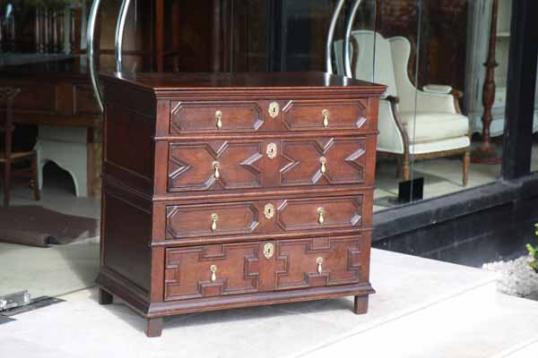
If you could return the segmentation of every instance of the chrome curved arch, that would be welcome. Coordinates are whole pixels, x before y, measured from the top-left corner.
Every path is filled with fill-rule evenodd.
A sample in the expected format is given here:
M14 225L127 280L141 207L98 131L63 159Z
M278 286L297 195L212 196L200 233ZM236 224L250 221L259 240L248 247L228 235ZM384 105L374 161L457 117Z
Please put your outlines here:
M343 45L344 65L344 71L346 77L353 77L351 66L350 53L350 38L354 21L356 16L357 11L359 7L363 0L355 0L355 1L351 10L348 21L346 27L345 36Z
M331 73L332 75L333 71L331 58L332 56L332 43L333 41L335 28L341 11L346 0L339 0L333 13L327 35L326 44L326 53L325 51L326 59L326 72Z
M120 8L118 17L116 25L115 36L115 69L117 73L121 73L123 69L123 60L122 56L123 40L124 31L125 27L126 19L130 6L131 0L123 0Z
M103 96L99 87L99 82L97 76L97 72L95 60L95 50L94 45L95 27L97 19L97 16L101 2L101 0L93 0L88 19L87 29L86 33L87 47L87 53L91 83L96 97L99 108L102 112L104 111L103 100Z
M91 82L99 107L102 113L104 110L103 99L103 95L100 88L97 74L95 46L95 28L99 9L101 4L101 0L94 0L90 9L88 20L86 36L87 40L87 52ZM115 38L115 66L116 72L122 73L122 53L123 37L126 19L131 2L131 0L123 0L120 9L116 25Z

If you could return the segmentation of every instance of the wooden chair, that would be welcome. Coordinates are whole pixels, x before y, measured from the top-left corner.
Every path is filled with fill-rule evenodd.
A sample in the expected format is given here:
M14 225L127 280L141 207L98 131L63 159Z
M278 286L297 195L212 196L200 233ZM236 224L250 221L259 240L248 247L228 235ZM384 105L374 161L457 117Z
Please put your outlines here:
M25 178L30 178L30 184L33 190L35 200L40 200L40 192L37 183L37 157L35 151L14 151L12 147L12 137L15 127L13 121L12 105L15 98L19 93L21 89L8 87L0 87L0 131L4 132L4 139L3 148L0 148L0 165L3 169L4 206L9 206L10 198L11 179L15 176ZM31 168L13 168L12 164L26 161L31 163Z

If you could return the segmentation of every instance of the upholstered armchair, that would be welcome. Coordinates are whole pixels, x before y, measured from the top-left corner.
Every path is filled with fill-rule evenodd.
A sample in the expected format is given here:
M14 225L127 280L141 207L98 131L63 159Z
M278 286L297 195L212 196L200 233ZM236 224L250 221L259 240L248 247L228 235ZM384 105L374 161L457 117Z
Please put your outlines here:
M377 150L379 155L395 156L399 163L399 172L406 181L410 178L410 158L419 160L461 155L463 159L463 185L467 186L470 154L469 119L461 113L458 101L462 94L449 86L429 85L420 90L415 87L410 80L407 69L411 51L410 41L403 37L394 37L386 39L378 33L364 30L358 30L351 33L351 50L358 55L353 57L352 66L355 78L387 85L387 90L380 103L379 114L379 132ZM335 43L338 73L343 75L342 41Z

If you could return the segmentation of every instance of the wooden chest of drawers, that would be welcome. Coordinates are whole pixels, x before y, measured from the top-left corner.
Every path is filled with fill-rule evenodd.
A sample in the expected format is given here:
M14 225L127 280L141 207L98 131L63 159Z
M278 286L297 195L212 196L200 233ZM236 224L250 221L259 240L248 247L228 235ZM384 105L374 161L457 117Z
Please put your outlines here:
M101 304L111 303L113 296L118 296L148 320L147 336L161 335L163 317L184 313L351 296L355 296L355 313L366 313L369 294L374 292L369 282L369 269L378 104L378 99L385 87L319 73L275 73L271 74L139 74L134 77L103 76L105 100L101 270L98 279Z

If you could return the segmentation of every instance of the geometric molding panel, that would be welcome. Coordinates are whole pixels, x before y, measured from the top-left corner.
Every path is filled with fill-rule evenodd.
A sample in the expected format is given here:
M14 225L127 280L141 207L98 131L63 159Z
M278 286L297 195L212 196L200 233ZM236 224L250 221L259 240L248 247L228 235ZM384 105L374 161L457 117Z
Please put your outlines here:
M281 180L281 185L299 185L358 184L363 183L366 170L366 144L364 138L338 139L330 138L323 140L283 141L282 156L286 158L288 162L280 168ZM321 162L324 158L325 164L323 171Z
M169 191L238 189L255 188L261 187L261 169L258 162L263 158L261 144L256 142L244 143L235 143L227 141L217 141L209 143L171 143L169 149L168 180ZM219 177L215 176L214 162L219 162Z
M193 132L226 132L257 131L263 124L263 112L260 106L254 102L226 101L224 102L178 102L172 104L173 108L171 112L170 125L170 134L175 135ZM217 130L215 114L218 110L221 114L222 127Z
M331 129L358 129L367 130L369 124L366 115L367 108L361 100L355 100L351 101L340 101L321 103L318 101L289 101L282 110L282 119L284 124L288 130L319 130L321 131ZM323 113L327 111L330 114L325 127L324 123L324 117Z
M317 230L358 228L362 227L363 207L363 195L357 195L352 197L321 198L301 199L290 199L281 201L277 208L277 213L276 224L284 231ZM319 208L323 208L323 224L319 223Z
M166 239L178 239L190 237L223 235L250 234L255 230L259 223L259 211L253 203L245 202L241 203L232 203L213 205L209 207L202 205L180 205L167 207L166 224ZM218 215L213 229L213 214Z
M242 243L238 244L230 244L166 249L165 258L164 300L174 300L250 293L258 291L259 279L259 253L260 247L258 243ZM215 280L212 280L211 266L216 266Z
M351 284L359 282L361 269L360 260L361 249L360 244L360 239L356 237L341 239L322 238L298 240L289 240L277 242L276 259L280 264L275 272L275 289L280 290ZM319 272L317 261L320 257L322 259L321 272Z

